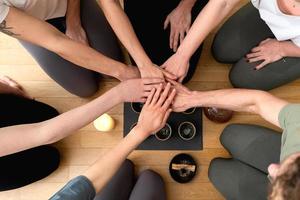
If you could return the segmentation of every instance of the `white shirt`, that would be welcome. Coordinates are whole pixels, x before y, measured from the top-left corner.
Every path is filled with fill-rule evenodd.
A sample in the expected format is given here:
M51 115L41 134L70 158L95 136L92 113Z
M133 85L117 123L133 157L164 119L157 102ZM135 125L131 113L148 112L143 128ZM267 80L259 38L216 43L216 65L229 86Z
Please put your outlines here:
M277 0L251 0L254 6L259 10L260 16L266 23L269 27L275 36L277 40L281 41L290 40L298 46L300 47L300 18L299 16L295 16L284 14L279 8L277 2Z
M65 16L67 8L67 0L0 0L0 22L1 24L8 14L9 10L10 7L14 7L19 9L33 16L42 20L46 20Z

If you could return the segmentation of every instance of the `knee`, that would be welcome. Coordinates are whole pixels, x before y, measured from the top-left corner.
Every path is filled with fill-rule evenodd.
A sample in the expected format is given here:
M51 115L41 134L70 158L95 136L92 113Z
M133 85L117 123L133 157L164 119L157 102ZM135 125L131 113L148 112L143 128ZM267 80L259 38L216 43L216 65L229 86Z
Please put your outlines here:
M220 141L223 146L227 149L232 145L230 145L235 138L235 134L241 125L239 124L231 124L227 126L226 126L222 132L220 137Z
M148 183L147 184L155 185L157 188L157 186L161 187L165 187L163 186L165 185L163 180L161 176L157 173L151 170L147 170L143 171L140 175L139 179L144 180Z
M221 30L220 30L215 37L212 44L211 51L212 54L215 59L216 60L221 63L233 63L240 59L239 51L236 49L239 48L233 45L236 43L232 37L235 37L231 35L233 34L228 33L226 34Z
M87 87L83 88L76 89L78 90L70 91L70 92L75 95L83 98L87 98L92 96L97 93L97 92L99 88L98 84L94 83L96 84L91 84Z
M218 172L220 168L220 163L221 165L220 160L221 162L222 158L214 158L210 163L208 171L208 176L210 180L214 185L216 181L216 180L218 177Z

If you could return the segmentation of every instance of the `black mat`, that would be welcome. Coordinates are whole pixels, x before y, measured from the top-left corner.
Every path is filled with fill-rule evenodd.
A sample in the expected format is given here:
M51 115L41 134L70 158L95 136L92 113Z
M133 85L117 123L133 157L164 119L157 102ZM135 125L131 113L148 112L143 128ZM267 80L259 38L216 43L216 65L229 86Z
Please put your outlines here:
M153 135L146 139L142 144L138 146L138 150L203 150L203 142L202 135L203 137L202 131L203 133L202 124L202 108L196 108L194 112L190 114L180 113L171 113L171 114L167 122L172 128L172 134L171 138L166 141L160 141ZM132 108L131 103L124 103L124 137L129 133L131 128L135 125L138 119L139 113L134 112ZM181 123L186 121L193 123L196 128L196 135L192 140L186 141L181 138L178 133L178 128Z

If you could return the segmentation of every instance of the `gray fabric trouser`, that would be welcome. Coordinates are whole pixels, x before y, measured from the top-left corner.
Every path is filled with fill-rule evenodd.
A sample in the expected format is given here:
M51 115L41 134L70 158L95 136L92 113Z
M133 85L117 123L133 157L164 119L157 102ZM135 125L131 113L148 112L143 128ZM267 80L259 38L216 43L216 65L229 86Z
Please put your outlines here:
M138 178L136 182L134 176L134 166L132 162L128 160L126 160L115 176L111 180L101 192L96 196L94 200L166 200L165 185L163 180L160 175L150 170L146 170L141 173Z
M21 40L21 43L34 58L46 73L66 90L78 96L85 97L93 95L98 89L98 80L99 74L84 68L78 66L62 58L56 54L46 49ZM95 0L81 0L81 18L82 24L87 34L89 42L91 47L107 56L120 61L122 60L122 54L117 40L114 34L100 8ZM54 19L47 21L62 32L65 32L66 27L65 23L65 19L61 18L62 19Z
M261 126L240 124L234 124L226 127L223 132L220 138L221 143L229 152L232 156L232 159L217 158L212 161L210 165L208 175L211 181L224 197L229 200L254 200L267 199L268 184L267 171L268 166L272 163L279 163L281 140L281 134L273 130Z
M244 56L251 51L250 50L256 46L262 41L268 38L274 38L273 34L265 22L260 17L258 10L250 3L249 3L232 16L221 28L216 35L212 47L212 54L217 61L224 63L232 63L233 65L231 69L229 77L233 87L265 90L269 90L278 87L294 80L300 77L300 58L286 58L270 64L260 70L254 70L255 66L260 63L248 63Z

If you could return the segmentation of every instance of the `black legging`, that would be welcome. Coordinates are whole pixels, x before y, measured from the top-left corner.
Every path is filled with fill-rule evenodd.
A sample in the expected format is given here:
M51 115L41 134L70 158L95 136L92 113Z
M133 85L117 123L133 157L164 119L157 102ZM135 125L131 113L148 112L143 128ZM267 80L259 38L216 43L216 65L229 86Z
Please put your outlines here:
M162 65L168 58L174 54L173 50L169 48L169 43L170 27L166 30L163 29L165 18L170 14L173 9L175 9L181 0L154 1L148 0L125 0L124 3L125 10L133 26L138 38L152 62L158 65ZM190 67L187 75L183 82L188 82L192 77L196 69L201 54L202 48L202 44L190 59ZM195 4L192 10L192 23L196 18L197 16L209 0L198 0Z
M18 188L39 180L47 176L57 169L60 161L59 151L55 148L50 146L42 146L27 150L17 153L2 157L0 157L0 191L3 191ZM58 115L58 112L53 108L45 104L13 95L5 94L0 94L0 127L4 127L22 124L34 123L44 121L54 117Z

